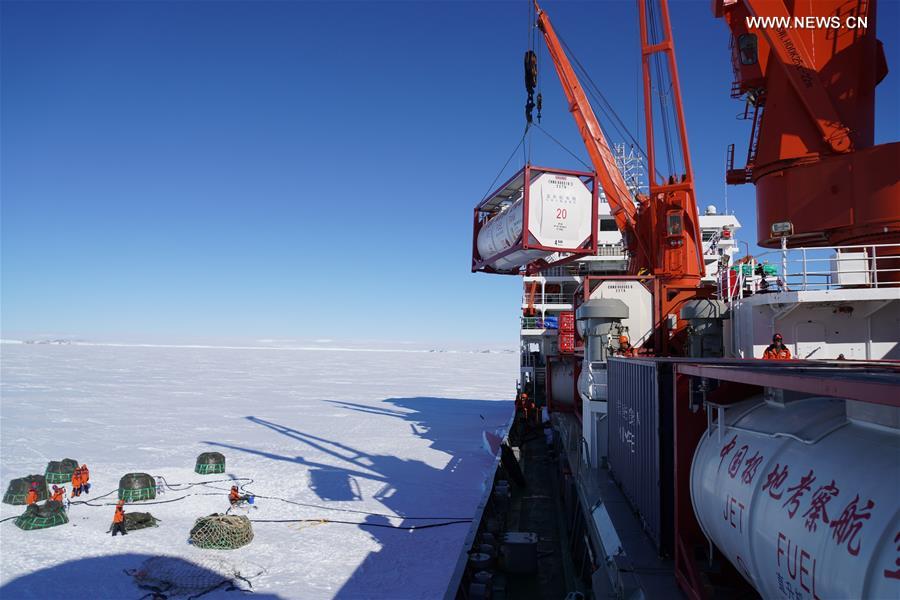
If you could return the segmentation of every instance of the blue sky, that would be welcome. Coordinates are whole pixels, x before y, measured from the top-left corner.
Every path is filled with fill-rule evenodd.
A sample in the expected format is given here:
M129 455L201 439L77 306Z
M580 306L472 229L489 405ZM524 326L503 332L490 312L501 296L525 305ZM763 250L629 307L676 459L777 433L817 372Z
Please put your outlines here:
M471 213L520 136L524 124L521 61L527 38L526 2L265 3L217 2L2 2L2 106L0 110L0 193L2 197L2 336L53 334L100 340L213 340L218 338L353 337L451 342L516 340L520 280L469 273ZM724 205L723 156L728 142L745 148L747 124L734 118L742 106L729 98L731 77L726 26L711 16L708 1L672 1L672 13L699 203ZM635 130L639 71L636 13L632 1L598 3L545 2L555 25L629 126ZM892 70L879 89L876 142L897 139L900 90L899 3L882 1L878 28ZM551 65L543 53L544 127L585 156ZM753 187L729 188L728 203L745 225L743 240L754 241ZM576 168L581 165L538 134L531 157L539 164Z

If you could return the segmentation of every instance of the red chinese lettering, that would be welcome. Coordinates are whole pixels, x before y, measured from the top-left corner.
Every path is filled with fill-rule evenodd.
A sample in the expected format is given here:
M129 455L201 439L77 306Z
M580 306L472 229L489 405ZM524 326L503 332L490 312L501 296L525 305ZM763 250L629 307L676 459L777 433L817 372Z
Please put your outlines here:
M760 452L755 452L754 456L748 459L745 463L745 467L741 479L743 483L749 485L752 481L759 466L763 460L763 456L758 453Z
M898 531L894 539L894 542L897 546L898 557L895 560L895 566L898 568L892 571L887 569L883 570L884 577L889 578L896 579L900 579L900 531Z
M838 495L839 491L835 484L834 479L830 484L819 487L813 495L811 500L810 507L804 514L806 528L812 532L817 530L817 522L820 518L826 525L829 521L826 509L827 503L833 498Z
M736 476L746 454L748 450L748 446L743 444L733 457L728 469L728 473L732 480Z
M830 527L833 529L832 536L838 545L842 545L846 542L848 552L854 556L858 556L860 549L860 544L858 540L854 547L853 543L863 524L863 521L871 518L871 510L875 505L871 498L862 509L858 509L859 497L858 493L853 500L845 507L839 518L831 522Z
M724 520L728 521L732 527L742 533L743 515L744 509L746 508L744 504L729 494L726 498L726 502L723 514ZM738 516L738 522L736 525L734 516Z
M788 465L784 466L783 470L779 471L780 464L776 464L774 468L768 473L766 481L762 486L762 490L768 490L770 497L777 500L781 498L783 494L783 490L780 490L788 476Z
M720 469L725 457L729 454L736 444L736 434L730 441L723 446L720 452L720 463L719 467Z
M812 483L816 480L812 470L810 470L808 474L802 477L800 481L796 486L788 487L787 492L793 492L783 505L783 507L792 506L788 510L789 518L793 518L800 506L800 499L806 491L810 491Z

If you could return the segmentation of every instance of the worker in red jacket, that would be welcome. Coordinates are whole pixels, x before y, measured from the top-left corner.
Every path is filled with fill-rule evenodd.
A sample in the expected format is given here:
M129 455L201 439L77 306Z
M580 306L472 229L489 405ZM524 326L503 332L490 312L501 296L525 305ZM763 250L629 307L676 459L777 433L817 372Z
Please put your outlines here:
M39 501L39 496L36 482L32 482L30 488L26 494L26 504L29 505L35 504Z
M763 355L763 360L790 360L792 357L789 349L784 345L782 335L779 333L775 333L772 342L766 349Z
M54 485L52 487L52 493L49 499L54 502L58 502L62 503L65 495L65 489Z
M125 527L125 523L124 500L118 500L112 522L112 536L115 537L119 532L123 535L128 535Z

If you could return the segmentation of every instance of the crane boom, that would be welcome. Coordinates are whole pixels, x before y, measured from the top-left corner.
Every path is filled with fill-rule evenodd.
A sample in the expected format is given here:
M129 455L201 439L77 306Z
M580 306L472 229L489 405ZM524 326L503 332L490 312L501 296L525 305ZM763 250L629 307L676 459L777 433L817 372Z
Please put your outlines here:
M640 18L648 160L651 169L649 197L633 198L615 161L598 121L547 14L534 1L538 27L542 33L580 133L631 257L631 272L652 274L670 288L696 288L704 269L701 248L699 225L681 101L666 2L662 0L664 38L660 43L651 44L648 38L644 0L638 0ZM648 59L657 52L666 52L672 84L675 89L674 100L685 170L679 177L661 181L656 179L653 143L653 112L651 102L651 78Z
M537 24L543 36L569 104L569 110L575 120L587 151L601 184L612 214L616 221L617 226L624 236L626 246L632 254L632 264L638 269L648 267L646 253L643 249L644 244L637 231L637 209L628 187L618 167L591 105L563 49L560 41L546 13L542 11L535 0Z

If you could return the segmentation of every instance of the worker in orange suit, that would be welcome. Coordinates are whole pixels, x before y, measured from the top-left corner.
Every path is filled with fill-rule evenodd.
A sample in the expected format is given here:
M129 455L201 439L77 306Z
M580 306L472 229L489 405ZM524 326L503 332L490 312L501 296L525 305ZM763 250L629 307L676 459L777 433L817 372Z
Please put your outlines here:
M32 482L30 488L26 494L26 505L32 505L38 503L39 496L36 482Z
M766 349L763 355L763 360L790 360L792 357L790 351L784 344L782 335L779 333L775 333L772 342Z
M125 523L124 500L118 500L112 522L112 536L115 537L119 532L123 535L128 535L125 527Z
M65 489L54 485L52 487L52 493L49 499L53 502L57 502L62 503L64 499L65 493Z
M87 464L82 464L80 468L81 470L80 481L81 479L81 491L87 495L91 486L89 482L90 478L90 473Z
M80 467L76 467L73 473L71 482L72 488L71 496L76 497L80 496L82 489L82 485L81 474L82 472Z

